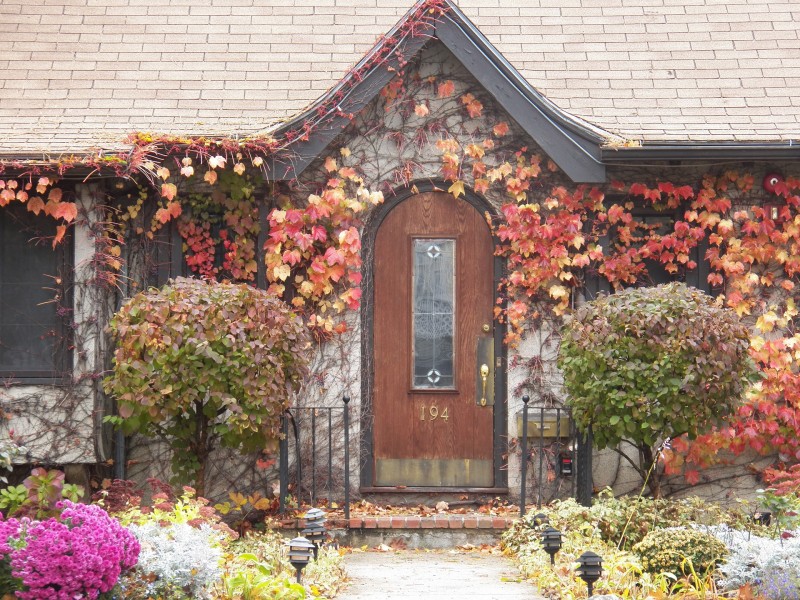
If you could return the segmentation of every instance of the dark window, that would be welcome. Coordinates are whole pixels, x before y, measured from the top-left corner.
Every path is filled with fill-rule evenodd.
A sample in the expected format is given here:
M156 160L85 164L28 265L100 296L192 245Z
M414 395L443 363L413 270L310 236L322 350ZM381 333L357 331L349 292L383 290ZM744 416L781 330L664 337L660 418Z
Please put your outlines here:
M715 296L718 291L711 288L707 280L709 265L704 255L709 244L704 240L689 252L689 260L694 262L697 266L691 270L679 264L677 272L669 272L658 257L642 259L644 270L634 285L639 286L657 285L674 281L680 281ZM661 236L673 233L678 213L668 209L661 211L651 208L639 208L632 209L633 224L626 229L627 242L634 246L643 246L651 236ZM588 272L586 279L586 290L588 298L592 299L600 292L611 292L612 286L600 273ZM616 237L622 232L613 226L607 234L601 237L600 242L606 248L613 246L619 241Z
M0 210L0 377L21 380L51 379L63 376L67 368L64 318L70 313L64 291L67 287L65 280L65 259L70 242L64 239L54 251L51 240L56 233L56 223L48 217L34 215L21 206L10 205Z

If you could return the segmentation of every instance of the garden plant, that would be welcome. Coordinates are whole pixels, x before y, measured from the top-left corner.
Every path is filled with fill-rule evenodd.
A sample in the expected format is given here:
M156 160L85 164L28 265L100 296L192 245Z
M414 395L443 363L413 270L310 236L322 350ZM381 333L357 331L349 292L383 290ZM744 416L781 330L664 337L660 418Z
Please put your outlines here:
M667 598L692 599L696 598L737 597L743 600L762 597L768 600L786 600L800 597L800 564L797 559L800 541L800 530L765 525L752 517L756 503L738 502L727 507L700 498L674 499L656 499L639 496L614 497L611 490L603 490L590 507L581 506L573 500L557 501L544 509L550 524L564 533L563 547L556 555L556 564L552 569L539 537L542 527L531 513L503 535L504 550L516 558L522 571L547 597L569 599L586 597L586 586L576 575L577 558L587 549L603 557L603 575L594 587L596 594L614 594L626 599Z
M204 492L207 461L212 451L220 445L251 453L277 445L281 415L300 386L309 361L310 339L307 329L295 309L264 291L245 284L220 283L198 279L178 278L162 288L140 293L129 300L112 320L111 327L118 339L112 374L105 381L106 390L114 395L118 403L118 416L108 418L129 433L136 432L164 439L172 449L173 471L180 480L193 481L201 496Z
M299 600L311 595L321 599L334 597L343 580L342 555L334 548L321 547L318 559L306 568L302 585L295 582L295 573L286 556L285 539L262 522L259 529L240 537L222 521L221 515L187 486L178 497L167 484L151 479L152 492L148 494L129 481L109 481L93 496L91 504L81 504L66 500L50 501L45 494L36 495L25 507L17 507L16 514L47 514L43 519L0 515L0 598L27 600ZM37 476L36 481L63 481L63 472L42 470L47 477ZM41 484L42 491L58 486ZM147 495L152 501L142 502Z
M737 408L749 383L754 379L755 368L748 354L749 330L733 310L721 306L709 295L680 283L628 289L587 302L567 318L559 353L559 365L564 375L564 384L577 426L584 432L593 427L593 441L598 448L617 448L648 484L653 496L661 495L661 472L657 447L667 438L685 435L692 439L718 425ZM622 441L633 447L638 460L631 459L625 448L618 448Z

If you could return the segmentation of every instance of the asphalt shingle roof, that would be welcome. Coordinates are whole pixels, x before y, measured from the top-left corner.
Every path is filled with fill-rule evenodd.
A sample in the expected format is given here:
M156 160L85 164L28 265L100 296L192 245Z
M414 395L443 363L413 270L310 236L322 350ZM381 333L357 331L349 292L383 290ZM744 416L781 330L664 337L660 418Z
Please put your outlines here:
M189 134L248 135L298 113L332 86L412 7L408 0L1 0L0 11L0 153L60 153L116 146L131 131ZM752 0L460 0L457 5L530 84L562 109L621 137L648 141L800 141L800 1Z

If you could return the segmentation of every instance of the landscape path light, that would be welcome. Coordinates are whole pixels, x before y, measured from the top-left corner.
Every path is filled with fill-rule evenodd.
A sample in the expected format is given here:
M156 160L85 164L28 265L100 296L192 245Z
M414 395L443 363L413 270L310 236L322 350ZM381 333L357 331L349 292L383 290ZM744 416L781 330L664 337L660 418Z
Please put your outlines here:
M296 570L297 578L297 582L301 583L301 573L306 566L310 562L314 546L309 540L301 536L293 539L288 542L289 550L289 561Z
M307 525L313 523L321 522L324 523L326 519L326 513L318 508L315 507L310 509L305 513L303 517L305 520Z
M753 519L757 522L765 526L769 526L771 522L771 518L772 512L766 509L758 509L753 515Z
M588 597L591 597L593 593L593 585L600 577L602 573L602 557L591 551L586 551L578 559L579 566L577 573L580 578L587 583L588 593Z
M545 551L550 555L551 561L551 565L555 565L554 558L556 553L561 549L562 543L562 533L558 530L552 527L548 526L541 533L542 544Z
M549 517L544 513L541 512L534 515L532 523L536 527L549 524Z
M302 535L311 541L313 545L313 551L314 559L317 560L318 556L318 552L324 541L326 534L326 529L325 525L326 519L326 513L318 508L313 508L305 513L304 517L306 526L302 531Z
M317 560L319 548L322 546L326 533L325 525L321 523L312 523L302 530L301 534L313 544L313 555L315 560Z

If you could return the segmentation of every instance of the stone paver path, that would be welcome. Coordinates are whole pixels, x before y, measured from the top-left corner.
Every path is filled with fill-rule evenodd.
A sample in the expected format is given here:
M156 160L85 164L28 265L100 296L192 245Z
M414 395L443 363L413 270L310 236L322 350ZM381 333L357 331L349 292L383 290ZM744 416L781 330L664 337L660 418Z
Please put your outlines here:
M535 587L520 580L520 576L514 564L508 558L478 552L456 553L445 551L423 551L408 550L399 552L355 552L345 556L345 565L350 581L335 600L542 600Z

